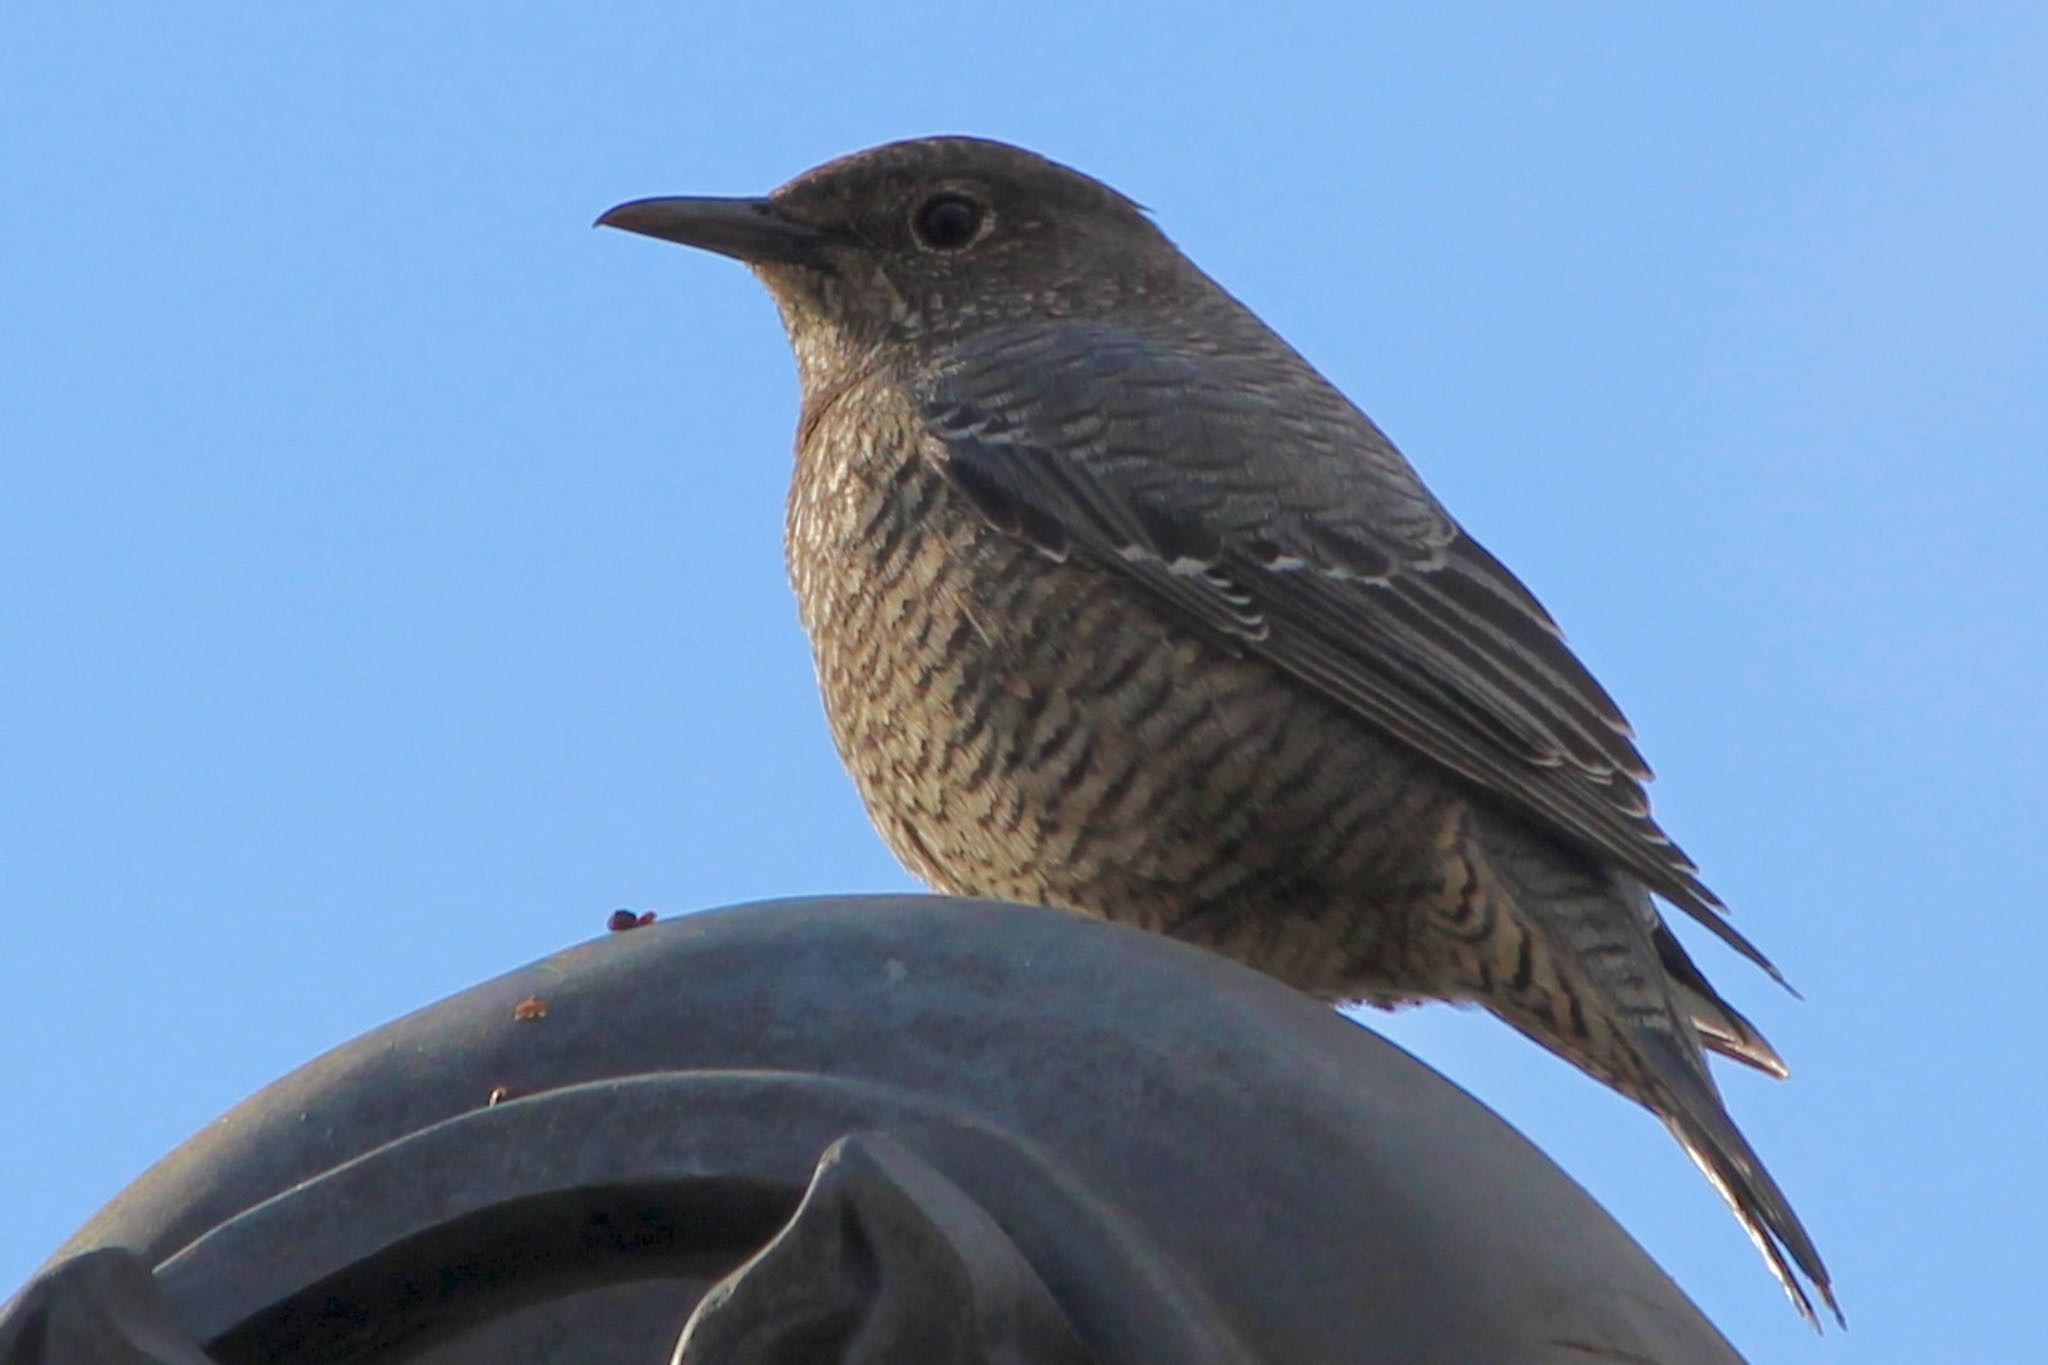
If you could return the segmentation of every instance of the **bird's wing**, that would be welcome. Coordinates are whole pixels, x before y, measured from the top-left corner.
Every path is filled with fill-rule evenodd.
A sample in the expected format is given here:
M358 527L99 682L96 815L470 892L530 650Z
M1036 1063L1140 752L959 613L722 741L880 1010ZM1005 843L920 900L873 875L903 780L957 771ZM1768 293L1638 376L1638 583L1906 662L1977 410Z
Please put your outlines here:
M1150 590L1163 609L1237 650L1261 655L1295 678L1577 845L1612 859L1782 981L1776 969L1722 918L1723 906L1651 817L1643 785L1651 776L1616 705L1565 645L1557 626L1522 584L1458 526L1370 419L1283 349L1171 347L1105 324L1071 322L985 330L943 349L916 382L933 460L991 523L1052 555L1098 564Z

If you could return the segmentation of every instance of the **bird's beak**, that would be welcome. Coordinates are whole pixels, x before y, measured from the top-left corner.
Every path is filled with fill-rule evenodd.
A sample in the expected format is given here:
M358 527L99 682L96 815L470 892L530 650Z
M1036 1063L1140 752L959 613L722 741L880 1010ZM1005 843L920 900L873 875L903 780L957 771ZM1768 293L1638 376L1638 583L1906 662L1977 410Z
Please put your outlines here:
M771 200L764 198L667 197L636 200L619 205L602 214L593 226L612 227L714 252L750 263L824 264L820 251L829 239L824 233L787 215Z

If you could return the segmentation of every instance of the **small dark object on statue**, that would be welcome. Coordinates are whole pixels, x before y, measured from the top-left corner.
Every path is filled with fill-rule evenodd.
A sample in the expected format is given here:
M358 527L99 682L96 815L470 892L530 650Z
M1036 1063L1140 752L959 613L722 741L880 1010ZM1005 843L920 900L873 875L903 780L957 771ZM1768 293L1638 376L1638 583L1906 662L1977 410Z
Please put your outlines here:
M1429 997L1474 1002L1658 1115L1728 1201L1802 1315L1818 1326L1807 1286L1840 1318L1828 1271L1797 1214L1723 1107L1704 1049L1783 1078L1784 1061L1693 963L1650 899L1660 895L1777 978L1649 812L1646 766L1627 721L1529 590L1458 525L1383 432L1283 340L1181 254L1131 199L1081 173L1000 142L944 137L889 144L818 167L761 199L647 199L614 207L599 223L740 258L771 290L791 339L804 395L786 529L789 566L836 740L871 816L899 858L937 890L1075 909L1214 948L1323 999L1390 1005Z
M1212 954L1059 911L908 897L785 902L696 915L588 943L398 1020L305 1066L201 1131L97 1215L0 1316L0 1365L298 1365L346 1360L374 1365L659 1365L676 1354L687 1365L1283 1365L1656 1360L1662 1365L1725 1365L1739 1358L1639 1248L1564 1175L1486 1110L1382 1040L1301 995ZM507 1028L509 1007L543 992L554 1007L544 1029Z
M622 908L613 911L607 920L606 928L612 932L623 932L649 925L655 922L657 917L652 911L638 913Z

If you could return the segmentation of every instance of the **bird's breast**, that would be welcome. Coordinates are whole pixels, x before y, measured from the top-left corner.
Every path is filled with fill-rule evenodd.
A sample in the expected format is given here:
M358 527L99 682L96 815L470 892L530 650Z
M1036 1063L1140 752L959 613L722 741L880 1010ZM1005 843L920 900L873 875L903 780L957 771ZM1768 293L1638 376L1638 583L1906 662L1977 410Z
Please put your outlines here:
M1395 871L1407 861L1360 831L1414 827L1429 801L1399 756L1255 657L1241 657L1171 623L1143 591L1103 566L1054 560L989 526L937 466L908 398L850 391L805 416L788 510L788 559L834 739L879 832L913 872L944 891L1065 906L1160 930L1213 905L1244 913L1314 918L1348 898L1368 860ZM1263 959L1256 964L1314 990L1326 950L1308 964Z
M883 837L916 875L952 891L1032 899L1020 881L1016 830L1022 812L1002 809L1009 777L1001 752L1009 725L996 694L1002 687L987 587L1016 568L922 450L923 432L907 397L878 384L839 393L805 411L787 512L787 560L835 743Z

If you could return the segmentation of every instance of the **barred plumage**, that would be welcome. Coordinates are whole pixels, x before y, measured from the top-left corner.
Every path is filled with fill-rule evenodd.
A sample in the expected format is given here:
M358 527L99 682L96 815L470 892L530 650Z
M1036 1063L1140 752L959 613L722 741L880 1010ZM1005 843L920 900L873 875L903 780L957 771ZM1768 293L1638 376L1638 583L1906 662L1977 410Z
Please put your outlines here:
M1801 1311L1813 1318L1807 1284L1834 1307L1828 1273L1790 1205L1724 1111L1702 1048L1784 1075L1777 1053L1709 985L1654 909L1654 892L1776 976L1649 814L1646 766L1625 720L1527 589L1463 531L1379 429L1257 318L1186 260L1133 203L1098 182L1014 147L944 137L880 148L821 167L762 200L640 200L600 220L746 259L776 296L805 390L787 528L790 566L837 746L883 836L915 873L942 890L1065 906L1208 945L1327 999L1472 1001L1659 1115L1733 1206Z

